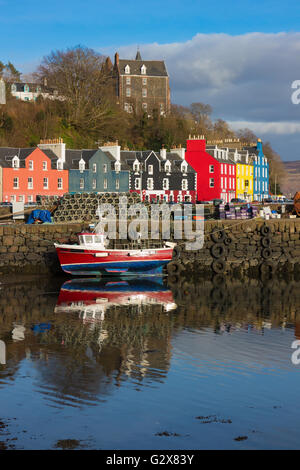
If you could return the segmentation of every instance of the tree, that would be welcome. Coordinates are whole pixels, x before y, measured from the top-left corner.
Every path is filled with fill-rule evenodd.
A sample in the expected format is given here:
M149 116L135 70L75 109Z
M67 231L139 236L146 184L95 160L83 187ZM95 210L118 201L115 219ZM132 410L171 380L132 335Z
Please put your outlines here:
M78 46L64 51L56 51L45 57L38 69L36 74L40 81L47 81L47 85L57 90L59 95L65 102L67 113L68 124L78 130L85 130L98 136L108 123L112 121L116 114L117 109L113 99L113 81L111 73L104 65L104 57L93 50L85 47Z
M11 62L7 62L9 63L5 66L6 76L7 81L13 82L16 81L20 81L21 73L22 72L19 72Z

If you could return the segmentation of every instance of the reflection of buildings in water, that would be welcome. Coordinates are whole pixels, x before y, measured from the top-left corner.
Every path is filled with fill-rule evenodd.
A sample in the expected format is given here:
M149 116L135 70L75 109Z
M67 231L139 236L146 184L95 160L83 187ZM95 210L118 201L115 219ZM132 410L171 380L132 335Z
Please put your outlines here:
M5 365L6 363L6 345L4 341L0 340L0 363L1 365Z

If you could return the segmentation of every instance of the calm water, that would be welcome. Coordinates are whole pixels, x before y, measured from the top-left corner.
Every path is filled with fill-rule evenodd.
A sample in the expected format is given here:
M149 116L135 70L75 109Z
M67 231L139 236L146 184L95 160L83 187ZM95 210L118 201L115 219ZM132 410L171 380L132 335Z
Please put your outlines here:
M300 411L298 404L300 388L300 365L292 363L292 343L300 337L300 283L290 279L275 279L266 283L256 280L244 282L217 277L206 281L192 281L170 286L158 279L131 281L72 280L40 278L0 279L0 449L43 449L66 448L96 449L299 449Z

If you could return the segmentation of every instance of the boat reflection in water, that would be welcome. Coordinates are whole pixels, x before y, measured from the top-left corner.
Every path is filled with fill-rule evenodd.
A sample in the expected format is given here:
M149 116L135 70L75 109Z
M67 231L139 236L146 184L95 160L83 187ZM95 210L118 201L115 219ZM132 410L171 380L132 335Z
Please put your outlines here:
M85 278L71 280L66 282L62 285L55 310L55 313L62 312L78 312L80 318L86 321L92 321L103 320L107 311L116 307L134 307L134 311L140 313L147 306L161 305L166 313L173 310L178 306L174 302L172 292L161 277L148 277L150 278L108 279Z

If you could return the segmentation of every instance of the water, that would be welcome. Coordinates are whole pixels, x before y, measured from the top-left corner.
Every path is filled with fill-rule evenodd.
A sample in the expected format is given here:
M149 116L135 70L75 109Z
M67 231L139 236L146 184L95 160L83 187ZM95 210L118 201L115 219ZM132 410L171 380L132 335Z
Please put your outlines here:
M211 280L185 281L170 286L158 278L129 281L74 280L41 278L2 278L0 288L0 449L55 449L65 448L88 449L299 449L300 410L297 406L300 386L300 365L292 363L292 354L298 351L290 346L300 337L300 283L290 279L276 279L263 283L258 280L239 281L217 277Z

